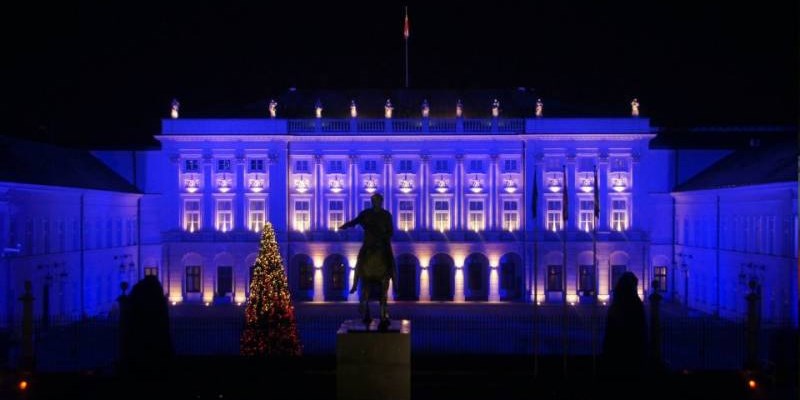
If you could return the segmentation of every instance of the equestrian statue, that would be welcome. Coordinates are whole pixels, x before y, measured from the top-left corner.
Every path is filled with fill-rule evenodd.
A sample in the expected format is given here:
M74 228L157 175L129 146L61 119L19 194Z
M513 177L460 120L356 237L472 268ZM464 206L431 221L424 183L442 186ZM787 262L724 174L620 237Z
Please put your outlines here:
M368 305L371 289L375 286L380 286L380 328L387 329L390 323L387 307L387 296L390 280L395 281L395 262L391 245L391 239L394 230L391 213L382 208L383 198L380 194L376 193L371 196L372 208L363 210L356 218L343 224L339 229L345 229L359 225L364 229L363 243L358 255L353 282L350 293L355 293L361 282L361 290L359 298L359 310L365 325L369 325L372 321Z

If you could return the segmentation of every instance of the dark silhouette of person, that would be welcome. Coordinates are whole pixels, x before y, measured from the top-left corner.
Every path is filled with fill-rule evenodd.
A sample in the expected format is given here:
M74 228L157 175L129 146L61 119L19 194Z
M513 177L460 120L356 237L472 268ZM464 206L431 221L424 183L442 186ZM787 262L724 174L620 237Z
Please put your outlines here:
M147 276L133 286L128 300L127 309L129 316L127 320L128 330L126 343L129 347L125 353L128 359L128 367L131 373L141 376L151 374L161 374L166 369L173 354L173 350L170 332L167 300L164 294L162 286L156 276Z
M350 293L355 293L360 281L362 285L360 296L360 309L364 323L368 325L371 320L368 304L370 288L377 284L381 286L380 299L380 312L381 324L384 326L390 322L387 309L387 293L390 280L394 281L395 262L391 245L391 238L394 231L392 217L390 212L382 208L383 197L376 193L371 196L372 208L363 210L356 218L343 224L339 229L347 229L360 224L364 230L364 237L362 246L359 251L355 269L354 279Z
M635 385L629 384L638 382L644 377L646 342L646 323L644 306L637 293L638 278L631 272L624 272L614 288L613 298L606 317L607 322L602 349L602 374L608 382L625 383L630 383L614 389L614 393L621 394L627 389L632 389Z

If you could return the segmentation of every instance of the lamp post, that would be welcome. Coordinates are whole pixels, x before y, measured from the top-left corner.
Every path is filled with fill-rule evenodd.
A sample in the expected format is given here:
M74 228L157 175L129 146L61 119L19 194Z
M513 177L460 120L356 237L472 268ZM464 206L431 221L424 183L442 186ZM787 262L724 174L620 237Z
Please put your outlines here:
M689 304L688 290L689 286L689 265L686 261L687 259L691 260L694 257L690 254L681 252L676 255L680 258L680 263L679 265L684 274L684 293L683 298L684 308L684 312L688 314Z
M757 370L759 365L758 358L759 349L758 342L758 335L760 327L761 317L761 289L765 265L750 262L740 264L739 284L744 287L747 292L745 299L747 303L746 314L746 356L744 362L744 367L749 370Z

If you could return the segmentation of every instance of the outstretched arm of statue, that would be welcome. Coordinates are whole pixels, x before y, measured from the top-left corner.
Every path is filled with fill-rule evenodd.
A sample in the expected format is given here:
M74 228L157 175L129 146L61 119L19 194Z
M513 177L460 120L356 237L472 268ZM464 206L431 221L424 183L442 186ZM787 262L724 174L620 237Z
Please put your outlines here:
M361 220L361 217L360 213L357 217L345 223L338 228L338 229L342 230L350 228L360 224Z

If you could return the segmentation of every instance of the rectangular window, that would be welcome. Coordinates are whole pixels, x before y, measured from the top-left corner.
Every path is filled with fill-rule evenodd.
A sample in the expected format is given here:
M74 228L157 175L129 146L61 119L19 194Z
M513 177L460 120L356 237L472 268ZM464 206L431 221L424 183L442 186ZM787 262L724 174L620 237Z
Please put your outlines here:
M482 173L483 171L483 164L482 160L471 160L470 159L468 172L473 173Z
M563 221L562 220L562 202L559 200L547 200L547 217L546 224L546 229L554 232L562 230Z
M434 228L439 231L443 232L450 229L450 224L449 201L434 201Z
M504 172L517 172L518 170L517 164L517 160L504 160Z
M295 205L294 216L294 229L297 231L304 232L310 229L310 206L309 201L296 201L294 205Z
M342 160L330 160L328 164L328 171L326 172L333 173L343 173L344 169Z
M613 292L621 276L627 271L627 267L624 265L611 265L611 291Z
M484 205L483 201L468 201L468 229L477 232L485 230L484 215Z
M186 266L186 293L199 293L201 290L201 266Z
M249 170L252 172L264 172L264 160L262 159L251 159L249 165Z
M229 232L233 227L233 221L232 200L217 200L216 221L216 229L223 232Z
M344 202L341 200L333 200L329 202L329 211L328 226L330 230L334 230L338 231L338 229L344 222Z
M626 200L620 199L612 200L612 229L618 231L623 231L628 229L628 213L627 209Z
M595 293L596 281L596 277L595 270L593 265L579 265L579 294L585 296L593 296Z
M298 173L308 173L309 171L309 164L308 160L299 160L295 161L295 172Z
M200 204L199 200L186 200L184 204L184 230L191 232L199 231L200 227Z
M230 172L231 170L231 160L229 159L221 159L217 160L217 171L220 172Z
M248 220L249 222L249 229L255 232L261 232L264 226L265 222L265 201L260 199L258 200L250 200L249 205L249 216Z
M374 160L365 160L363 166L363 171L366 172L376 172L377 170L377 162Z
M158 268L156 267L144 267L144 276L153 276L158 277Z
M199 164L197 159L186 159L188 160L184 160L184 172L198 172L199 170Z
M434 172L437 173L445 173L449 172L448 165L448 161L446 160L435 160L434 165Z
M503 229L510 232L519 230L519 224L518 201L503 201Z
M594 229L594 200L581 200L580 202L579 225L579 229L585 232L588 232Z
M654 266L654 278L658 283L658 290L662 292L666 292L667 288L667 266Z
M562 265L548 265L547 270L547 288L546 288L548 292L558 292L562 291Z
M399 209L399 218L398 223L399 227L405 231L412 230L415 228L414 221L414 205L413 201L407 201L399 201L398 207Z
M404 172L408 173L412 172L413 165L412 160L399 160L398 168L398 172Z

